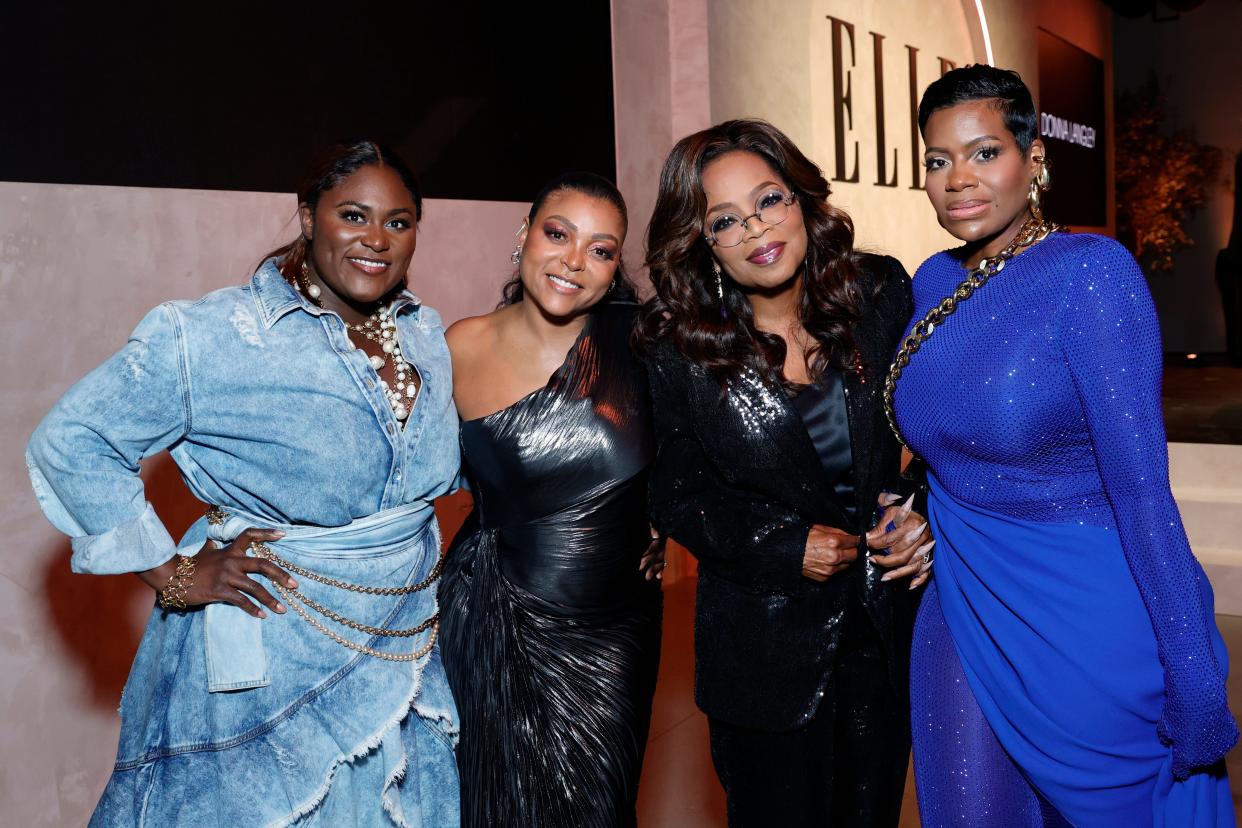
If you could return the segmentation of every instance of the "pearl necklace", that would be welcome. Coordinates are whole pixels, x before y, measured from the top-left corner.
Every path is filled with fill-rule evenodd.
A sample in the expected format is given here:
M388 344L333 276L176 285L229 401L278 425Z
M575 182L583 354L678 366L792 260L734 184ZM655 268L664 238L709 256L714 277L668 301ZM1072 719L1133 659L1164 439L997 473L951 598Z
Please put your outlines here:
M387 363L389 356L393 360L396 388L390 386L386 380L379 378L380 385L396 419L402 423L407 419L418 393L418 386L413 377L414 370L404 359L396 335L390 307L384 307L375 311L361 324L344 323L348 329L362 335L380 346L384 356L368 355L369 364L378 374ZM321 292L318 286L309 282L307 267L304 263L295 284L296 289L303 293L318 307L324 307L319 300Z
M385 365L389 357L393 360L395 388L381 378L380 384L397 421L404 421L408 416L418 392L417 384L413 381L413 369L404 359L396 336L394 324L389 307L379 309L361 324L345 323L347 328L380 345L383 355L372 355L368 357L371 367L378 373Z

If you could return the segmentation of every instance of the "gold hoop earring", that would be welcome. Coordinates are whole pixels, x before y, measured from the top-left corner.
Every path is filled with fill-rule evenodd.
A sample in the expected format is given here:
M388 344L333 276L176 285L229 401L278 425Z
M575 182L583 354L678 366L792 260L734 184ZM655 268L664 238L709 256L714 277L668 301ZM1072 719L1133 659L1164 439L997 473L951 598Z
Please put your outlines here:
M1043 221L1042 208L1042 194L1050 190L1052 181L1049 166L1045 156L1035 156L1034 160L1038 163L1039 169L1030 184L1028 192L1028 203L1033 217L1038 221Z

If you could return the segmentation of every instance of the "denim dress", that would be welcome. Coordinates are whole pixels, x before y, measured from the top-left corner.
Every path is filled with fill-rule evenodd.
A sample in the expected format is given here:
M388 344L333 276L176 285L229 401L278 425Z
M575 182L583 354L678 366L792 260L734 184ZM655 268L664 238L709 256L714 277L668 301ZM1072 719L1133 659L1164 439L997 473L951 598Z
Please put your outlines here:
M154 608L123 694L118 762L90 824L104 826L394 825L439 828L458 824L457 716L434 641L435 585L414 589L435 575L441 543L431 501L452 488L458 469L457 417L452 404L450 362L439 315L406 292L392 308L402 353L421 375L422 387L404 428L395 418L365 353L354 348L339 316L311 305L267 261L245 286L214 292L196 302L171 302L150 311L122 350L70 389L34 432L26 459L39 503L54 526L72 537L74 571L101 575L142 571L198 550L208 538L225 544L248 526L284 529L285 538L268 544L273 554L310 574L295 574L300 595L284 600L290 611L258 620L228 604L212 604L180 612ZM215 507L176 544L154 512L138 475L140 461L167 448L195 497ZM389 588L380 594L351 590L340 584ZM376 652L420 657L402 662L375 657ZM411 633L397 638L367 631L377 629Z

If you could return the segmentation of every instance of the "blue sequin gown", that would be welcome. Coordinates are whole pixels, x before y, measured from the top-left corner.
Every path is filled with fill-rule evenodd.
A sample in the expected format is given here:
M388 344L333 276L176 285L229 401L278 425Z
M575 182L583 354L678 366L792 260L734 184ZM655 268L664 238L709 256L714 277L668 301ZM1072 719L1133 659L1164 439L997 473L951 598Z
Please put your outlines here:
M912 714L920 811L924 826L1233 826L1232 802L1221 758L1238 737L1225 697L1227 654L1214 622L1212 590L1188 543L1169 486L1160 400L1162 357L1156 315L1143 275L1127 251L1111 239L1085 234L1056 234L1019 255L936 329L903 373L894 396L902 434L929 466L929 518L937 540L935 578L919 612L912 663ZM925 261L914 279L915 320L952 291L966 273L952 251Z

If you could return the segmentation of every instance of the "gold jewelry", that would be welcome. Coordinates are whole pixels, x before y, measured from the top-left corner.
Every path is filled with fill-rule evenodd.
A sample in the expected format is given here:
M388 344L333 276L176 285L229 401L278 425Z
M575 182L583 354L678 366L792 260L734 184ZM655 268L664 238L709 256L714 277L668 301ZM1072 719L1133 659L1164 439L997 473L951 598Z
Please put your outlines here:
M378 373L387 363L389 356L393 361L395 388L390 386L386 380L380 379L380 385L397 421L405 421L416 399L419 387L415 375L415 371L404 358L396 334L396 328L389 308L380 308L361 324L345 323L348 330L356 332L380 346L382 355L367 356L372 368Z
M253 541L248 548L254 556L268 560L285 570L325 585L357 593L381 596L396 596L410 594L424 590L439 578L443 570L444 558L442 554L430 574L422 581L414 585L399 587L376 587L359 585L323 576L300 567L278 556L265 544L259 541Z
M406 629L389 629L367 625L347 618L325 607L297 590L288 589L279 583L272 583L287 605L314 628L340 645L357 652L383 660L398 662L411 662L423 657L433 649L438 633L438 612L415 627ZM442 554L431 573L418 584L402 587L374 587L359 585L323 576L300 567L278 556L265 543L254 541L247 547L254 556L268 560L288 571L319 583L353 592L371 595L390 596L404 595L423 590L438 580L442 572L444 559ZM394 654L375 649L345 638L327 627L311 615L302 604L335 622L347 627L372 636L393 637L412 637L430 629L432 633L424 646L410 653Z
M297 275L295 287L309 297L312 303L321 308L323 304L318 300L321 295L321 289L316 285L311 283L309 279L309 265L304 257Z
M172 609L183 610L187 608L185 597L192 584L197 560L193 557L177 556L177 564L175 570L164 587L157 592L157 598L160 608L166 610Z
M897 382L912 357L932 334L935 328L956 310L959 304L967 300L993 276L1000 272L1019 250L1031 247L1062 227L1056 224L1032 218L1024 223L1008 246L994 257L982 259L949 296L944 299L912 327L892 362L883 390L884 412L891 430L902 445L908 445L900 433L894 413L893 398Z
M383 660L395 662L411 662L419 659L431 652L438 636L438 615L433 617L430 636L424 646L410 653L392 654L350 641L331 630L315 619L298 604L288 600L287 590L276 583L277 589L288 605L313 627L337 643L351 650Z
M1034 156L1034 160L1038 163L1039 169L1029 186L1028 193L1028 201L1032 215L1036 221L1043 221L1041 195L1051 189L1051 176L1048 163L1044 156Z
M344 323L348 330L362 335L380 346L382 355L368 355L369 364L377 373L384 368L391 356L393 362L395 388L381 378L380 385L396 419L403 423L407 418L417 396L419 386L414 377L414 370L403 357L396 333L395 323L391 317L391 307L384 307L376 310L362 324ZM309 281L307 263L303 262L295 287L310 298L312 303L321 308L320 289Z

